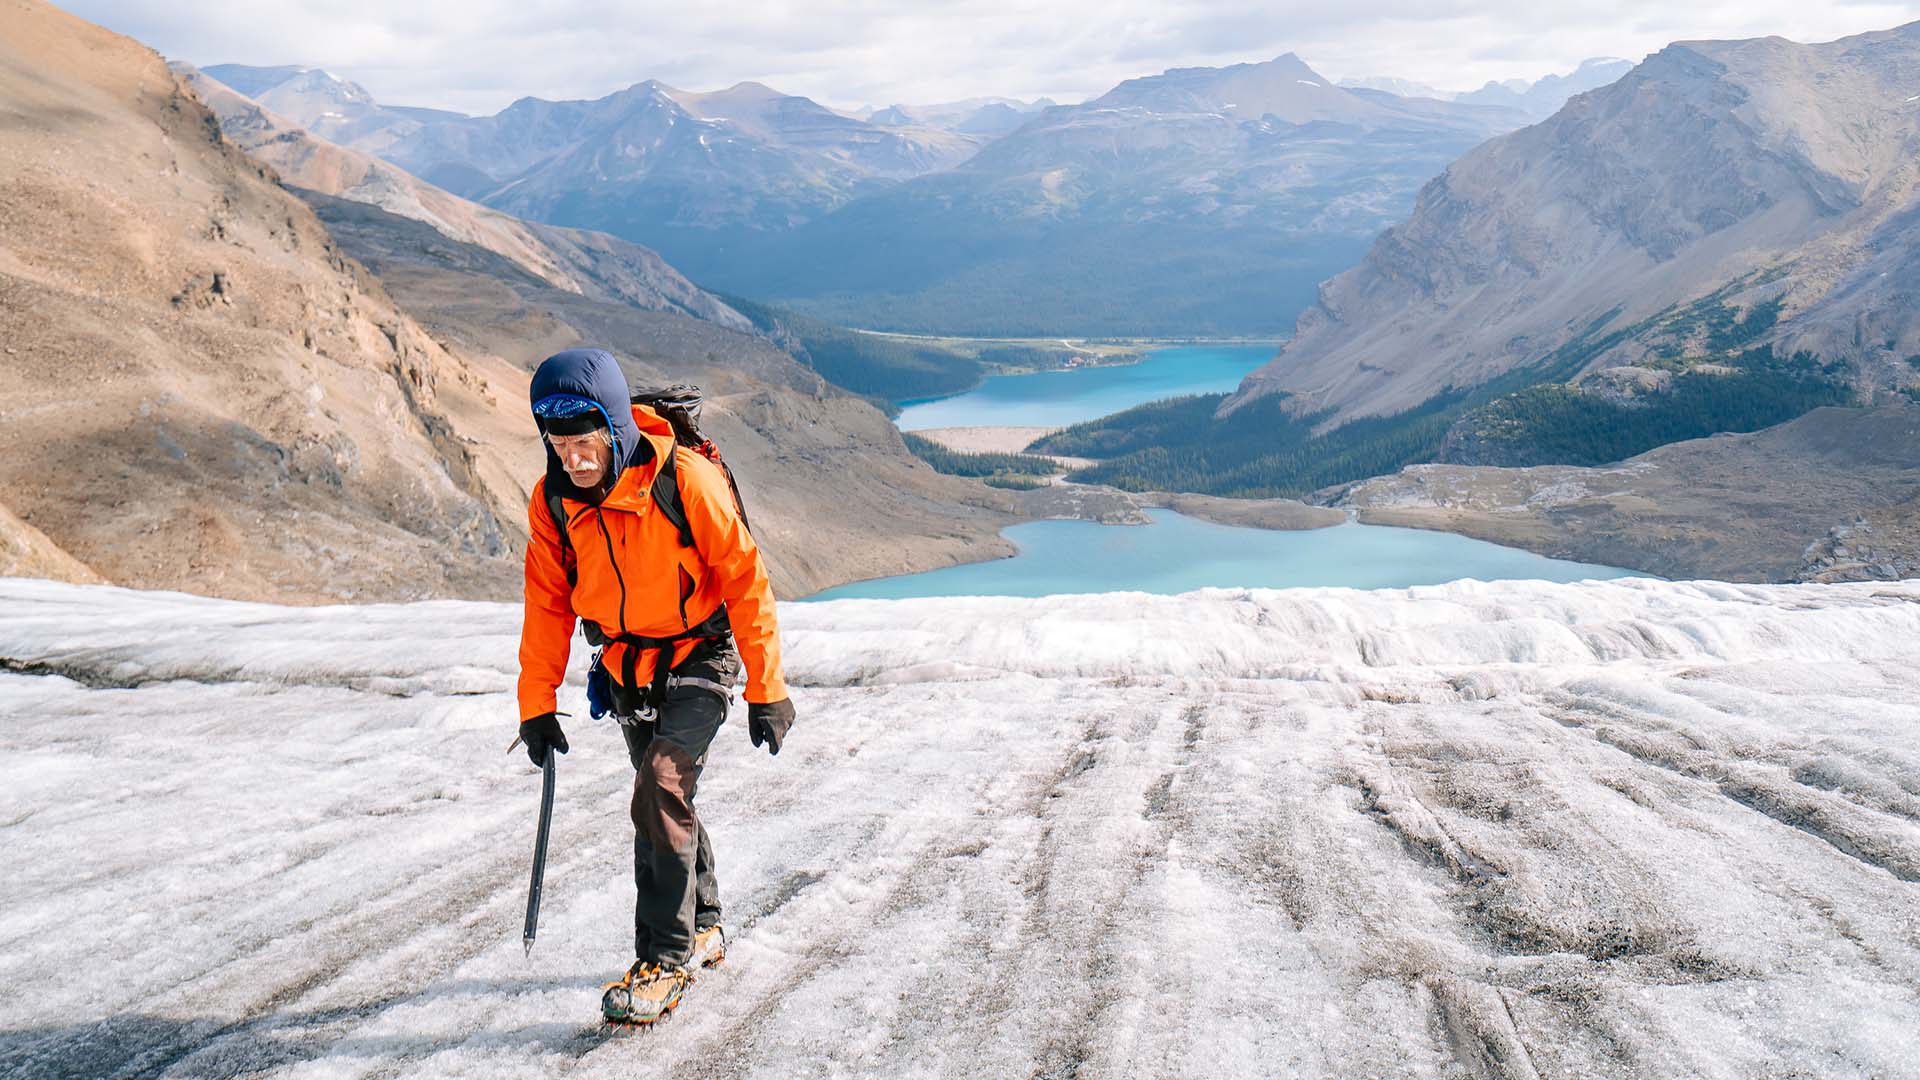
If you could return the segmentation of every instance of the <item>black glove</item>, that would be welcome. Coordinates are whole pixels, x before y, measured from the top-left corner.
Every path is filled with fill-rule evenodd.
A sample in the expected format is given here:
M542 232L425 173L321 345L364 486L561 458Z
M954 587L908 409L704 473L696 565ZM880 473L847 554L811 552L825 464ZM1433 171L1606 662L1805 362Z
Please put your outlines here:
M569 746L555 713L550 712L522 721L519 730L530 760L537 767L543 767L549 747L563 754L568 752Z
M773 756L779 753L782 743L794 720L794 708L789 698L769 703L749 703L748 710L749 733L753 745L757 747L764 742Z

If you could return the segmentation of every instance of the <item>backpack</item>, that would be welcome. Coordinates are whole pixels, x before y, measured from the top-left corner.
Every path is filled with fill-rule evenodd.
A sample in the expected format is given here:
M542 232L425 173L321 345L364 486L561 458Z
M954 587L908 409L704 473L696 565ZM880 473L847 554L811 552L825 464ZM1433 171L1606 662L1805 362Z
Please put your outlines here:
M632 392L630 403L649 407L673 428L676 445L694 450L718 466L726 478L743 526L752 532L737 483L715 444L700 433L697 424L703 401L699 388L689 384L675 384L669 387L640 389ZM679 488L674 454L667 454L650 489L656 504L676 530L681 547L696 547ZM569 585L577 583L577 569L568 531L568 520L560 494L549 491L546 495L547 508L558 533Z

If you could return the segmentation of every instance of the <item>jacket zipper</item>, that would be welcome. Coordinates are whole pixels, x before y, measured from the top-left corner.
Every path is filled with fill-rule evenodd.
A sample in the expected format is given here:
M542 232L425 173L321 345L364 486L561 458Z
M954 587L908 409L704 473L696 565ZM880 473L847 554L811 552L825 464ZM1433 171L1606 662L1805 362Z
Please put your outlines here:
M694 590L694 580L684 566L678 566L679 586L679 612L684 630L689 628L686 607L686 602Z
M621 634L627 633L624 611L627 600L627 592L620 568L604 518L604 510L596 509L596 518L604 539L609 561L614 571L620 591L619 620Z

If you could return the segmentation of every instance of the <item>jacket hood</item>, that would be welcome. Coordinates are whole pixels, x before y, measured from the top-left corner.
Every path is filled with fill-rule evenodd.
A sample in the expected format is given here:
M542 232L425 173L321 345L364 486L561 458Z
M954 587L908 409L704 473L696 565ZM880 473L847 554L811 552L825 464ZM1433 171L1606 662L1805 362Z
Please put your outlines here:
M557 353L543 361L532 377L529 394L530 409L550 397L578 398L597 407L613 434L612 468L602 490L610 490L628 466L651 459L653 450L641 434L634 418L628 383L614 356L602 349L573 349ZM583 496L568 477L556 453L542 440L547 459L547 490Z

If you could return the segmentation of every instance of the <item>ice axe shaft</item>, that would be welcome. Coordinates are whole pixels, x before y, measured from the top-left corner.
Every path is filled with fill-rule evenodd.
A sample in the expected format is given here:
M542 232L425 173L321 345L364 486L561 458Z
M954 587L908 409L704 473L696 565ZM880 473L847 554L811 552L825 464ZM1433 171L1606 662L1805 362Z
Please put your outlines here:
M555 752L549 748L542 766L542 787L541 802L524 926L523 942L526 956L530 955L536 936L555 789Z

